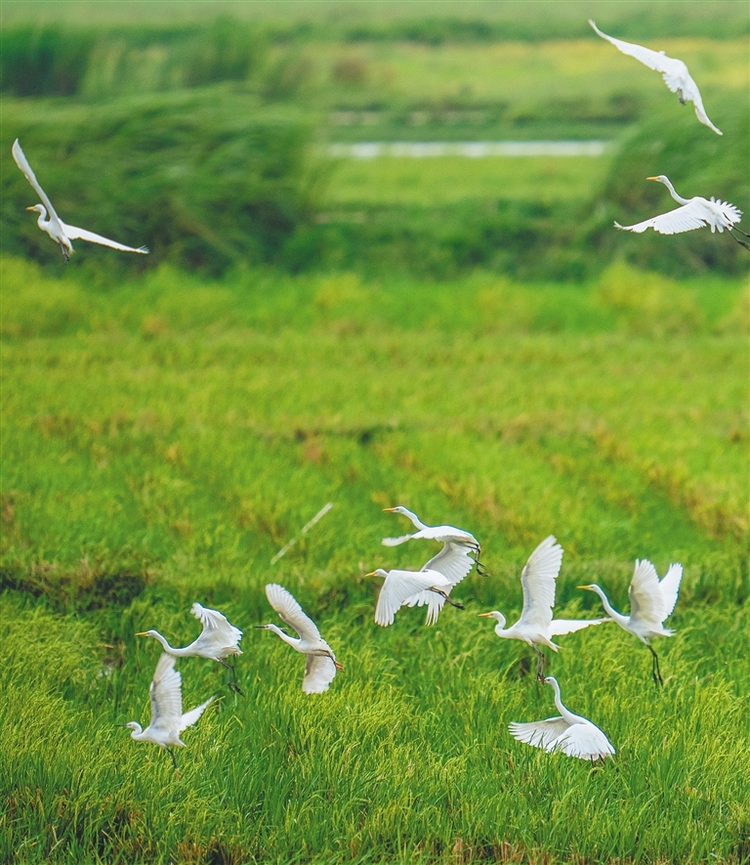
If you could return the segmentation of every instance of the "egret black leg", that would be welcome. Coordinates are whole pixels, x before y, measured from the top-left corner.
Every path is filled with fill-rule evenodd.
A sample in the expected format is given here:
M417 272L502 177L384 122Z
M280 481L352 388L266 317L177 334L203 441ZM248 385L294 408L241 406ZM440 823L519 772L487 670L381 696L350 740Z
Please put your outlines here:
M652 655L652 676L656 685L660 685L663 686L663 680L660 673L658 658L657 654L650 645L648 647Z
M173 764L174 769L179 775L179 770L177 764L176 759L172 750L171 747L167 746L166 749L170 756Z
M545 679L544 672L545 661L545 657L542 651L538 647L534 646L534 648L537 653L537 668L536 675L537 681L544 683Z
M731 229L729 229L728 232L731 237L738 243L745 248L750 250L750 245L746 242L734 235ZM747 237L750 237L750 235L748 235L743 232L740 232ZM741 231L735 228L734 230Z
M227 684L228 688L243 697L244 695L237 683L236 671L235 666L221 659L220 662L229 672L227 680Z
M446 602L459 609L464 610L466 609L462 604L458 602L453 600L447 593L443 591L438 589L432 588L432 590L443 597Z

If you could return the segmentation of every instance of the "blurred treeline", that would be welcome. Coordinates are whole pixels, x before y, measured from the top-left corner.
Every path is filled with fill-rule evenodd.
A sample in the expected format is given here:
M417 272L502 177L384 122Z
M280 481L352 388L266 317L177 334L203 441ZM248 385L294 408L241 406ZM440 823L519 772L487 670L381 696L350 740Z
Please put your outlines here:
M4 30L1 65L4 112L0 143L2 155L2 250L49 261L54 251L24 209L36 199L8 155L16 136L63 219L133 245L148 244L153 255L135 260L86 247L86 267L146 268L161 260L219 275L229 267L264 264L291 270L346 268L372 273L396 270L441 278L477 267L497 268L521 277L583 278L606 264L615 253L635 263L679 275L710 267L734 274L746 266L747 254L738 244L703 231L666 240L651 233L635 238L612 231L612 220L637 221L673 206L663 187L644 182L647 174L670 173L682 195L722 193L745 211L748 207L748 107L728 94L711 102L711 117L721 117L722 139L698 124L690 106L668 126L657 113L638 118L625 110L620 122L630 124L606 182L593 201L574 206L497 199L446 207L394 205L331 211L326 202L326 183L337 166L324 155L325 117L315 93L304 41L323 37L311 22L259 23L221 17L202 25L90 27L18 25ZM342 23L324 38L346 40L408 40L429 43L578 37L588 33L586 18L554 19L553 35L534 18L503 21L436 18ZM681 21L678 32L724 37L747 31L747 15L676 15L661 3L650 9L641 3L619 35L632 31L645 35ZM357 86L356 60L334 71L344 86Z

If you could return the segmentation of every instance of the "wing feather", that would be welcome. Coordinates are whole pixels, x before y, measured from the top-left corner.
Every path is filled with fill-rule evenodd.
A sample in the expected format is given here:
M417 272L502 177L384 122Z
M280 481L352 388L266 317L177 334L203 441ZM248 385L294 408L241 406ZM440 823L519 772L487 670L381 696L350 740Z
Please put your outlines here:
M122 251L133 252L143 254L149 254L149 249L144 246L138 248L134 248L120 243L79 227L72 226L61 222L61 225L67 237L71 240L79 239L116 249Z
M646 560L640 561L636 560L633 577L629 589L629 594L631 609L630 617L632 622L640 621L659 627L666 617L665 606L656 569L650 561Z
M442 574L453 586L457 585L471 570L476 561L469 555L471 548L454 542L446 542L440 552L423 565L422 571L432 570Z
M589 626L600 624L612 620L608 617L590 620L569 620L561 619L559 620L553 619L550 628L550 636L559 636L578 631Z
M191 613L201 621L204 630L201 636L209 638L212 642L221 643L226 647L237 646L242 637L243 632L231 624L223 614L218 611L204 607L195 601L191 608Z
M421 600L421 595L434 583L427 573L402 570L391 570L382 585L375 611L375 622L382 626L387 626L393 623L396 611L407 602L409 606L420 606L427 602L425 594L425 600Z
M305 674L302 685L303 692L308 694L317 693L321 693L327 691L337 672L334 662L330 657L326 656L307 655Z
M673 70L671 64L676 63L673 59L666 56L663 51L658 52L636 44L614 38L604 33L598 28L593 20L589 19L589 24L599 36L609 42L624 54L633 57L651 69L664 73Z
M15 162L41 200L41 202L47 209L49 218L57 223L62 228L62 224L50 200L37 180L35 175L21 147L18 139L15 139L12 149L12 154Z
M662 621L668 617L674 610L677 600L681 581L683 573L682 565L678 563L672 563L666 574L659 584L661 592L663 605L662 610L664 614Z
M559 737L565 733L569 725L563 718L559 716L540 721L523 723L513 722L509 724L509 730L512 736L517 740L548 751L552 750Z
M287 589L278 584L266 584L265 590L269 603L285 623L296 631L301 638L310 642L322 640L319 630L310 617L305 614L300 605Z
M176 658L164 652L158 661L150 687L151 713L151 719L150 726L167 728L173 726L178 728L182 717L181 680L181 675L174 667Z
M414 533L392 538L384 538L382 541L382 545L386 546L391 547L397 546L406 542L410 540L414 537Z
M577 723L570 726L558 739L553 746L552 750L559 750L570 756L590 760L602 759L615 754L615 750L601 729L586 719L585 723Z
M521 579L525 604L518 624L533 625L548 629L552 620L552 611L555 601L555 582L561 567L563 550L554 536L550 535L542 541L532 553L522 572Z
M667 235L685 232L701 228L709 223L708 215L700 202L692 200L687 204L673 210L636 224L628 226L621 225L615 221L615 226L620 229L640 233L651 227L659 233Z
M190 726L192 726L196 723L210 703L216 698L213 696L199 706L182 715L179 727L179 731L181 732Z

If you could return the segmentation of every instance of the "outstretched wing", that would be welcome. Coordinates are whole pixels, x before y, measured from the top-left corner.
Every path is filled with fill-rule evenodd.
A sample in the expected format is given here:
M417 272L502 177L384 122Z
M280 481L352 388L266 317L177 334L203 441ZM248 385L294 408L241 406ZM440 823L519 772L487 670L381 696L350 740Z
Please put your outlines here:
M326 656L307 655L304 679L302 685L303 692L307 694L320 693L327 691L337 672L334 662L330 657Z
M48 211L48 215L51 220L56 221L62 228L62 224L50 200L38 182L32 169L21 147L18 139L15 139L12 149L12 154L15 162L39 197L42 203Z
M423 573L403 570L391 570L383 583L377 602L375 614L375 622L382 626L392 625L396 613L405 603L409 602L411 607L421 605L417 596L429 589L432 583L430 577Z
M513 722L509 724L509 730L512 736L517 740L548 751L553 750L556 742L566 731L570 725L560 716L536 722L519 723Z
M149 254L149 249L145 247L134 248L117 242L90 231L60 222L67 237L71 240L79 239L113 248L122 251L144 254Z
M553 745L552 750L559 750L570 756L577 757L581 759L593 760L602 759L615 754L615 750L601 729L589 721L585 723L577 723L570 726L558 739Z
M321 639L320 633L316 625L304 612L299 604L289 591L279 584L266 584L265 591L269 602L280 617L289 627L293 628L302 639L313 642Z
M685 232L701 228L709 224L707 212L700 201L691 200L689 203L673 210L636 224L628 226L621 225L617 222L613 223L618 229L641 233L650 227L659 233L669 235Z
M672 563L666 574L659 584L661 592L663 606L662 611L665 619L672 613L675 607L678 596L681 581L683 573L682 565L678 563Z
M237 647L242 636L243 632L231 624L223 614L218 611L203 607L200 603L194 602L191 608L191 613L200 620L203 626L202 638L206 639L215 645L227 648L233 646Z
M178 730L181 732L189 726L192 726L196 723L207 707L216 697L212 696L206 701L197 707L182 715Z
M598 28L593 20L589 19L589 24L599 36L614 45L621 53L633 57L651 69L664 73L670 71L674 62L680 62L666 56L663 51L657 52L640 45L617 39L604 33Z
M455 587L470 572L476 561L469 554L472 548L455 542L446 542L440 552L432 558L420 569L424 572L431 570L439 572Z
M176 658L164 652L158 661L150 687L151 711L151 719L150 726L157 726L165 728L174 727L178 728L182 718L181 687L181 675L174 667Z
M660 626L667 615L657 572L653 564L647 560L636 560L634 572L629 589L629 594L631 609L630 621L639 621Z
M554 536L550 535L540 543L530 556L521 576L524 600L524 605L519 623L526 625L534 625L544 629L548 628L552 620L552 611L555 601L555 582L561 567L563 550Z
M700 93L692 78L689 78L692 87L688 92L684 91L686 100L694 102L695 112L699 121L711 129L718 135L723 135L722 131L717 128L709 119L703 105Z
M384 538L382 541L382 545L390 547L396 546L404 543L410 540L414 537L413 533L394 538Z
M569 620L561 619L559 620L553 619L550 628L550 636L558 636L568 634L580 630L589 626L597 625L612 620L608 617L591 620Z

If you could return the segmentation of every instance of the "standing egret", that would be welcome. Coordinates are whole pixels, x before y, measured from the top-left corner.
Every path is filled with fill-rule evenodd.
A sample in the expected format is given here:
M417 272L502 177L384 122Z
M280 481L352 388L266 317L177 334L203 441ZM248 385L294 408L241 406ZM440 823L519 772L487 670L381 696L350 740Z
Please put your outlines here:
M145 731L138 722L133 721L120 725L131 730L131 738L136 741L150 742L166 749L170 755L176 772L177 764L171 747L184 747L185 743L180 739L180 733L189 726L195 725L207 706L215 699L213 696L199 706L184 714L182 712L181 674L174 669L175 659L171 654L163 653L158 661L150 687L151 713L151 721Z
M305 673L302 685L303 692L307 694L320 693L327 691L338 670L343 671L342 665L337 661L333 652L327 642L323 640L315 623L305 614L300 605L288 590L278 584L267 584L265 588L268 601L283 621L297 632L299 638L291 637L275 624L257 625L256 628L271 630L298 652L306 655Z
M608 757L615 754L615 750L601 729L584 717L573 714L562 703L559 685L554 677L547 677L543 680L554 688L555 696L555 703L560 716L536 722L519 723L515 722L509 724L509 730L512 736L520 741L547 751L561 751L565 754L594 762L599 759L604 760Z
M647 180L659 182L667 186L673 199L683 206L631 226L622 226L615 220L614 224L618 229L641 233L650 227L659 233L667 235L681 233L701 228L709 225L713 234L717 229L721 234L726 227L730 236L743 246L750 249L749 245L732 234L732 228L747 237L750 236L734 225L741 220L741 211L732 204L712 198L708 200L700 196L686 199L677 194L670 180L664 175L647 177Z
M107 246L122 251L146 254L150 251L145 247L134 248L117 242L81 228L65 224L58 216L46 194L38 182L21 147L17 138L12 146L12 154L15 162L43 203L25 209L39 213L37 221L38 227L49 235L60 246L65 262L69 261L73 249L71 241L79 239Z
M577 588L595 592L600 598L607 613L620 627L637 637L649 648L652 656L652 674L655 684L663 684L657 654L649 642L653 637L672 636L674 632L663 627L663 622L673 611L677 601L683 570L682 565L678 563L671 564L664 578L660 581L655 566L648 560L636 560L634 572L628 592L631 606L630 616L623 615L613 608L602 588L597 584L584 585Z
M445 601L460 609L464 609L463 605L450 598L449 594L453 587L469 573L474 563L466 546L447 542L438 554L432 558L418 571L393 569L389 572L379 569L367 575L384 577L375 612L375 622L383 627L393 623L395 614L401 606L427 606L426 625L435 624Z
M431 526L425 525L416 514L401 505L391 508L385 508L384 512L397 513L407 517L413 524L417 530L416 532L394 538L383 538L382 544L390 547L399 545L413 539L426 539L463 546L474 553L477 567L477 572L481 574L485 573L483 565L479 560L481 553L481 547L476 538L469 532L449 525Z
M165 652L176 657L195 656L207 658L216 661L225 667L230 672L227 683L230 689L242 695L242 692L237 684L236 668L225 660L228 656L243 654L239 648L242 631L230 624L225 616L218 611L206 608L196 602L191 606L191 613L203 623L203 630L197 639L184 648L173 648L158 631L152 629L135 635L153 637L160 642Z
M622 53L635 58L648 67L661 73L664 81L670 90L679 94L680 103L684 105L686 101L694 101L695 112L700 122L710 128L718 135L723 134L710 120L706 114L698 88L691 76L686 65L683 61L666 56L663 50L658 52L636 44L624 41L611 37L599 30L593 20L589 19L589 24L600 37L610 42Z
M606 618L587 620L553 620L552 611L555 601L556 580L562 564L563 550L552 534L540 543L530 556L521 574L524 603L520 619L509 628L505 629L506 617L496 610L478 616L494 618L498 623L494 629L497 636L506 639L518 639L527 643L537 652L537 679L543 682L545 657L538 645L546 646L557 652L559 648L550 638L571 633L592 625L597 625L610 620Z

